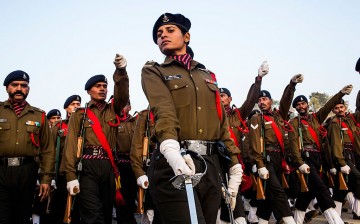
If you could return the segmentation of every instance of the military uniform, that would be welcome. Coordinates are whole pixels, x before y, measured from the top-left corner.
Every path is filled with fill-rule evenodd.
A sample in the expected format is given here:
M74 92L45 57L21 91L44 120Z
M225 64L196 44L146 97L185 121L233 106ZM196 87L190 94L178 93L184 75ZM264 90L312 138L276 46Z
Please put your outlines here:
M122 119L118 127L117 140L116 146L117 162L117 166L121 175L121 192L126 202L124 206L117 207L117 224L128 223L136 223L134 216L136 209L135 201L137 194L137 186L135 177L131 167L130 156L131 142L134 134L134 130L136 123L136 117L129 115L129 118Z
M258 202L257 216L264 220L269 220L272 212L277 219L284 217L293 216L287 200L287 196L281 184L283 153L280 144L284 144L284 142L279 142L272 127L273 121L280 131L284 139L285 131L284 126L286 125L285 121L287 120L288 113L295 90L296 83L291 82L285 89L280 102L280 107L278 111L264 112L264 117L267 116L272 120L270 121L262 120L262 115L256 114L250 119L250 130L249 134L250 138L250 148L251 156L254 160L258 169L266 167L269 172L269 177L266 181L266 186L265 193L266 199ZM264 159L260 141L262 128L264 134L263 138L265 154L266 154Z
M33 201L35 187L39 165L41 170L40 177L40 184L50 184L54 173L55 154L54 144L44 111L27 104L18 117L15 113L12 105L8 99L7 101L0 103L0 191L0 223L24 223L28 222L31 215L31 205ZM40 163L38 164L34 161L38 156Z
M65 147L62 161L63 163L61 171L65 173L68 182L77 179L77 170L76 166L77 160L77 139L83 122L85 133L83 141L84 146L82 154L82 169L79 180L80 184L80 192L77 198L80 205L80 215L82 222L89 223L112 223L112 210L115 193L114 170L104 149L98 139L92 128L92 121L87 118L83 121L84 107L71 114L68 133L65 143ZM114 154L115 152L117 138L118 122L116 115L120 115L121 111L127 103L129 99L128 78L127 73L125 69L116 69L113 77L115 86L114 89L114 100L112 104L105 103L104 109L99 109L96 105L94 101L90 101L86 109L92 111L98 119L101 125L104 134ZM90 87L85 86L88 90Z
M300 117L296 117L291 120L291 124L295 130L289 133L291 155L293 164L298 167L304 164L304 161L310 168L310 173L308 175L308 183L309 192L301 192L298 197L295 206L298 209L305 212L309 204L315 196L321 210L324 211L330 208L334 208L335 204L328 189L328 187L324 182L320 176L320 172L322 169L322 160L324 160L321 155L321 146L322 140L326 135L326 130L320 125L324 122L328 115L338 102L344 95L344 94L340 92L335 95L321 108L315 113L305 115ZM303 149L300 150L299 135L299 125L302 135ZM316 137L311 134L316 132ZM299 120L301 120L301 124L299 124Z
M348 176L348 184L349 191L353 192L355 198L360 199L360 174L359 170L356 166L356 162L359 160L360 152L360 139L358 133L359 129L354 121L360 121L359 112L352 115L348 114L342 118L335 116L330 123L328 129L328 137L330 150L333 156L335 166L338 170L340 172L339 168L348 165L351 170ZM338 178L338 174L336 177L334 190L333 195L333 199L339 202L343 202L346 196L347 191L340 191L337 178ZM342 134L343 138L340 138Z
M188 71L180 62L166 56L164 63L149 62L142 68L142 81L143 89L156 119L155 136L160 143L168 139L173 139L179 141L182 147L185 140L200 140L207 141L208 154L203 156L207 163L208 170L194 190L199 223L215 223L218 209L220 205L221 191L221 179L219 175L220 167L218 156L214 152L214 145L209 142L223 141L229 150L231 157L231 165L238 164L237 156L240 152L229 135L228 126L224 108L220 104L220 97L216 98L218 91L215 81L209 71L201 64L192 60ZM159 150L155 150L154 160L151 164L154 168L151 175L149 190L151 195L164 223L190 223L190 216L187 201L186 192L174 189L169 180L174 176L174 172ZM196 166L199 170L199 161L193 159Z

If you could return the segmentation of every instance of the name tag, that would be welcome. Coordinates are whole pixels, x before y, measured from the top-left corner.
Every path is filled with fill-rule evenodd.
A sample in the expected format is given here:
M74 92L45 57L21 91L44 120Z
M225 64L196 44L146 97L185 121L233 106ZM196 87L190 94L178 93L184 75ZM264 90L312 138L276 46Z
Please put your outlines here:
M26 121L26 125L33 126L35 126L40 127L40 123L35 121Z
M264 122L266 126L267 123L268 124L272 124L274 122L271 121L267 121L269 122Z
M172 75L170 76L164 76L164 79L167 81L178 79L182 79L182 75Z
M349 129L347 128L341 128L341 130L346 131Z
M7 122L7 119L0 119L0 123L3 123Z

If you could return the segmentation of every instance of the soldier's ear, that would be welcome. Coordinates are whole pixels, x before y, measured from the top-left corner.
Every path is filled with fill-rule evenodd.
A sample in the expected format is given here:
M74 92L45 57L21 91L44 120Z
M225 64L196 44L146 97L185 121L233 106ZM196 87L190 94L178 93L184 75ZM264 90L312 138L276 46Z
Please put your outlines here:
M184 40L186 44L187 42L187 45L190 41L190 33L188 32L184 34Z

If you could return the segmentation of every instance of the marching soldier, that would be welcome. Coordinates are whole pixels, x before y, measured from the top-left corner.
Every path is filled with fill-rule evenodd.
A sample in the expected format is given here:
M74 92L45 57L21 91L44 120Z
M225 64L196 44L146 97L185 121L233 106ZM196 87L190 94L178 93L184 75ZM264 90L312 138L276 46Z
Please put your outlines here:
M3 82L10 99L0 103L0 209L0 223L28 223L31 216L34 191L38 174L38 168L41 167L39 193L36 197L39 197L41 201L45 200L49 195L50 185L54 171L55 156L54 143L48 126L48 122L44 111L30 105L26 100L30 89L29 85L30 77L25 71L17 70L9 74ZM39 159L39 164L35 161Z
M236 157L240 152L229 135L227 120L225 116L225 111L221 104L220 97L216 83L215 75L190 56L188 44L190 40L190 35L189 31L191 24L190 20L180 14L165 13L159 17L153 28L153 39L161 51L166 57L164 63L149 62L144 65L142 72L142 83L144 92L156 119L155 136L160 146L155 150L153 158L157 158L151 164L149 170L154 165L153 175L149 182L149 190L157 210L163 223L191 223L188 202L195 202L198 223L215 224L221 197L221 179L218 174L220 170L220 165L216 150L216 141L223 141L229 150L231 157L230 177L227 191L231 194L231 205L234 209L236 202L236 198L242 175L242 169ZM201 172L200 168L201 162L188 154L181 156L180 148L191 150L198 149L198 153L205 159L207 166L207 171L198 184L194 189L194 198L187 198L185 190L176 190L169 180L176 175L193 175L197 172Z
M272 211L277 219L282 218L285 224L291 223L291 224L295 223L288 202L287 196L281 185L282 165L284 162L283 156L284 150L284 134L288 113L295 90L295 84L303 82L303 76L299 74L294 76L293 77L288 85L285 89L280 102L280 106L279 110L272 110L271 106L273 102L270 94L267 90L262 90L258 98L258 104L262 113L254 115L250 121L250 149L251 155L255 161L259 177L264 180L265 195L267 199L258 201L257 214L259 218L259 224L268 223Z
M336 206L336 210L340 216L341 214L342 205L347 194L348 194L348 190L353 193L353 195L358 201L360 198L360 172L356 166L356 162L360 155L360 146L359 148L360 141L358 131L359 112L352 114L346 113L347 108L343 99L341 99L332 110L336 116L331 120L328 129L329 148L333 156L335 167L330 169L330 173L337 176L336 177L335 185L333 189L333 196Z
M127 104L124 108L120 117L120 123L118 127L117 140L116 146L117 162L117 166L121 175L121 192L126 202L124 206L116 206L117 224L136 224L136 221L134 215L136 208L135 202L137 194L137 186L136 181L131 165L130 160L130 156L131 142L134 134L134 130L136 123L136 118L130 115L131 106L130 99Z
M65 141L67 135L68 129L69 119L71 115L75 110L81 106L81 97L78 95L72 95L67 98L65 102L63 107L66 112L66 118L56 123L52 130L55 139L56 145L56 188L52 196L51 205L50 217L51 223L62 224L64 216L66 205L68 192L66 188L66 179L65 175L60 174L59 170L60 164L64 165L64 163L61 163L64 149ZM76 210L75 210L72 215L71 223L75 223L79 222L78 218L78 214Z
M78 108L71 116L69 123L69 127L65 143L63 158L64 165L61 171L65 173L67 181L67 189L71 195L79 194L76 200L79 200L81 222L88 223L112 223L112 208L115 197L118 204L124 203L120 190L120 176L114 161L114 152L116 145L117 130L119 123L116 115L120 116L122 110L125 106L129 99L128 78L127 73L125 68L127 63L124 57L117 54L114 63L116 67L113 77L115 85L114 90L114 101L110 104L105 102L108 90L107 80L104 75L95 75L88 80L85 85L85 89L90 96L91 100L84 108ZM82 142L83 147L78 152L78 144L81 145L81 141L77 142L79 134L82 138Z
M61 120L61 112L57 109L53 109L49 111L46 116L49 121L49 127L52 128L57 121Z
M148 173L152 174L151 170L148 170L150 164L150 160L151 156L155 150L156 144L153 140L155 123L153 113L147 109L142 111L138 115L131 146L131 150L130 155L132 168L135 175L136 182L141 192L141 188L145 190L148 189L149 181ZM145 202L141 201L142 197L138 197L138 212L144 212L142 219L147 220L151 223L157 223L156 218L158 217L154 217L155 209L150 195L148 191L145 192ZM156 158L152 158L153 160ZM142 194L138 194L139 196Z
M266 60L261 65L258 70L258 75L255 79L255 83L250 87L246 100L240 108L238 108L234 105L231 106L232 99L230 91L226 88L219 88L221 100L225 108L226 114L229 120L230 129L229 129L231 138L233 139L237 147L241 148L241 159L239 156L239 162L243 162L245 160L249 161L248 152L244 150L242 143L245 139L246 133L249 133L248 128L246 124L246 119L250 114L257 100L261 87L261 82L263 77L267 74L269 69ZM246 223L245 216L244 208L241 196L241 194L237 194L237 200L236 207L234 210L234 217L236 222L241 223ZM223 199L222 202L220 219L229 222L229 217L227 209Z
M295 98L292 105L297 111L299 115L291 120L291 124L295 130L289 133L291 156L292 164L298 167L300 172L308 176L308 183L307 183L309 191L299 193L295 205L296 209L294 214L294 218L297 224L302 224L304 220L306 210L315 195L322 213L324 213L328 223L333 224L344 223L334 209L335 205L328 187L324 182L320 176L320 172L322 168L322 160L325 158L321 158L321 146L322 138L326 138L326 130L320 125L324 122L328 115L340 99L346 94L349 95L352 89L352 85L347 85L329 100L326 104L315 113L309 114L309 109L308 100L304 95L300 95Z

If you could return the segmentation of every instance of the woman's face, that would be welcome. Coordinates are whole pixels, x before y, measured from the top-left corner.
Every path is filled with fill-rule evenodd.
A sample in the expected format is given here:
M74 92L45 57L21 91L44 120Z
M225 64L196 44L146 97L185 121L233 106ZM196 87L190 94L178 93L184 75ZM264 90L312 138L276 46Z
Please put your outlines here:
M175 25L174 25L168 24L170 25L164 25L160 27L159 28L157 32L157 45L158 45L161 52L166 55L181 55L186 53L186 45L190 40L190 34L187 32L186 34L182 34L181 30Z

